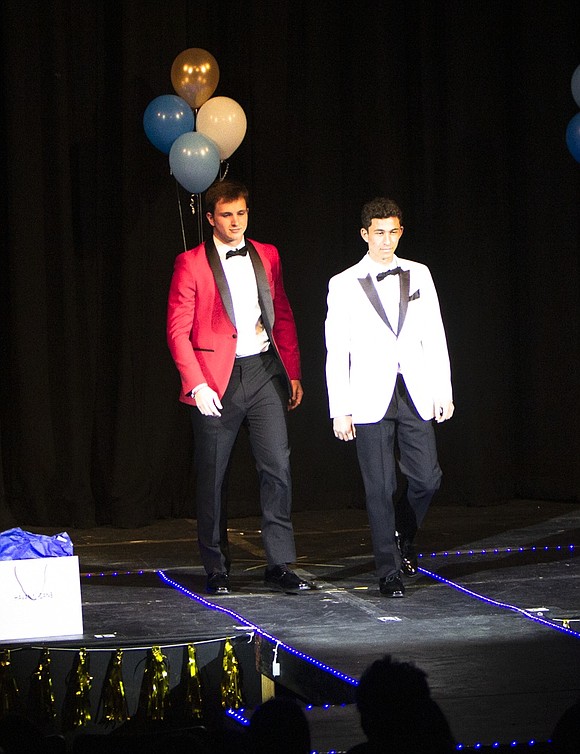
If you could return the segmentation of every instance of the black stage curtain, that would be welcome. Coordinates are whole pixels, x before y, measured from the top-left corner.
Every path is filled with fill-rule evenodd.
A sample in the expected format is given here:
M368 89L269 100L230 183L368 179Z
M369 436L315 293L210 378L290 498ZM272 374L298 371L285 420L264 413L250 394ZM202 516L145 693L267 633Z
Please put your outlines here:
M221 76L215 94L231 97L242 106L249 122L246 137L229 161L229 176L246 182L251 190L250 237L275 243L283 254L286 286L295 310L303 355L305 402L291 417L296 510L360 505L361 489L353 447L334 440L326 406L323 329L327 279L363 256L358 217L362 203L378 194L391 195L404 207L406 231L399 252L430 265L440 296L453 364L456 416L437 430L444 481L439 500L472 506L516 498L578 500L580 492L579 383L579 251L580 167L565 147L565 126L578 109L571 94L571 76L580 62L580 5L577 0L514 1L416 0L341 3L327 0L131 1L127 0L4 0L0 10L2 26L1 119L1 414L0 520L3 525L138 526L163 518L195 515L189 417L177 400L179 382L165 343L165 304L175 255L198 242L199 228L186 195L170 174L167 157L144 136L143 113L152 98L173 92L169 70L176 55L192 46L209 51L218 61ZM257 513L255 471L245 438L241 435L231 473L231 514Z

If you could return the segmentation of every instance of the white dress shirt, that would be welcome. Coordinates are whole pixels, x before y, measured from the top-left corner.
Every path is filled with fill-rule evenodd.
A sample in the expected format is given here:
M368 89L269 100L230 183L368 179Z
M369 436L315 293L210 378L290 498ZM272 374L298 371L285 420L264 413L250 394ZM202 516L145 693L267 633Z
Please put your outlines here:
M269 339L262 323L262 316L258 298L258 291L254 269L249 254L233 256L226 260L226 254L235 247L225 245L214 237L214 241L224 270L232 300L237 331L236 356L240 357L258 354L267 350L269 346ZM237 248L244 246L245 240Z

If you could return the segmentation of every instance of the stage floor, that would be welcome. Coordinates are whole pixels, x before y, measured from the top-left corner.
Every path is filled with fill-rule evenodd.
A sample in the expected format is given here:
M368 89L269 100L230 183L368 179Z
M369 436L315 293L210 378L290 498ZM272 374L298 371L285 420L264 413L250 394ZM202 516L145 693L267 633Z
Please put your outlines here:
M427 672L433 695L446 714L457 741L467 747L518 744L547 741L559 716L580 697L580 567L576 547L579 532L580 506L570 503L514 501L502 505L472 508L434 504L418 537L421 576L406 580L406 597L392 600L380 596L374 571L366 513L357 509L296 513L294 523L299 557L295 570L315 583L317 590L299 595L272 594L262 584L264 565L258 518L230 520L230 534L233 558L231 595L208 597L204 594L205 579L198 561L195 520L168 520L137 530L111 529L69 530L81 566L84 636L54 646L113 647L179 646L185 642L209 642L236 635L239 642L251 641L256 628L268 638L344 675L347 687L374 660L389 652L397 660L411 661ZM342 751L364 739L352 700L321 706L319 698L308 712L315 751ZM312 689L313 697L325 690Z

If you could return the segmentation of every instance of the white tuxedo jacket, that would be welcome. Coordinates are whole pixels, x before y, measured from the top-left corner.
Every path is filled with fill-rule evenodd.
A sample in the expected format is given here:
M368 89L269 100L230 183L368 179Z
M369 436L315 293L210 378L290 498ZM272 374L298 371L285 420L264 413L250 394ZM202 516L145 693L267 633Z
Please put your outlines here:
M368 271L368 255L359 262L332 278L329 282L325 331L327 353L326 376L331 418L351 415L354 424L374 423L381 420L387 411L394 390L397 374L401 372L414 404L424 421L434 418L435 404L452 400L450 366L445 333L441 317L437 294L429 269L423 264L395 257L395 262L404 271L399 276L401 297L398 323L389 323L375 286L381 285Z

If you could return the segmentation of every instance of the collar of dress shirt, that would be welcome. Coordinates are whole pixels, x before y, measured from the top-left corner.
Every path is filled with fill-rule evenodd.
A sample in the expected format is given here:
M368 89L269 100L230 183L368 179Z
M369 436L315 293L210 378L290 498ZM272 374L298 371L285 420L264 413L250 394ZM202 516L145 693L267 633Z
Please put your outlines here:
M222 262L225 261L226 255L228 251L238 248L242 248L245 244L245 237L237 244L234 246L227 245L220 241L214 236L213 239L216 249L219 255Z
M367 270L371 275L375 276L379 273L387 270L394 269L398 266L400 266L400 260L394 255L392 262L387 266L382 265L376 262L372 259L367 252L366 262Z

